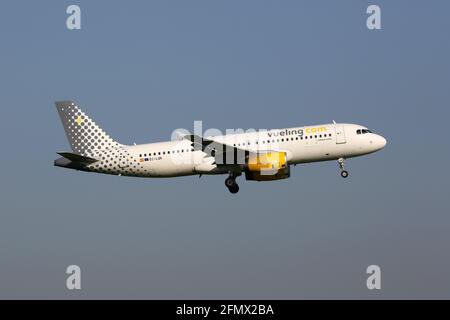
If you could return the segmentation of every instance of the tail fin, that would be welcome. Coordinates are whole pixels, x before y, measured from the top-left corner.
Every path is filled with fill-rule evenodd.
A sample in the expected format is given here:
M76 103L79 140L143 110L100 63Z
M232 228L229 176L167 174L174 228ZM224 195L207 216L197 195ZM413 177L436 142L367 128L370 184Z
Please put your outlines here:
M92 120L84 113L80 109L77 104L71 101L61 101L55 103L69 142L73 151L78 154L89 157L94 155L94 150L98 150L115 149L122 146L111 138Z

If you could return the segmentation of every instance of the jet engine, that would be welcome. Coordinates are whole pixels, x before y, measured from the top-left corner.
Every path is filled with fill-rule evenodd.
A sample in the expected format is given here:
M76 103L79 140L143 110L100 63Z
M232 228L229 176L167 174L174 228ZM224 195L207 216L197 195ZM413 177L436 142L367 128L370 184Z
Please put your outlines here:
M262 181L266 181L284 179L290 177L290 169L289 165L287 161L287 154L284 152L261 152L257 153L251 153L246 160L245 173L246 180Z

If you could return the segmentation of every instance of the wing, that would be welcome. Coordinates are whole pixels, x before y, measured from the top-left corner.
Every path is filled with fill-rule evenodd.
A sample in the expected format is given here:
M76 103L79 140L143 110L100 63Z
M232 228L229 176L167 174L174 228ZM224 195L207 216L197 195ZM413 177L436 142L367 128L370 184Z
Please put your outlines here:
M235 166L244 165L250 154L256 154L254 152L236 147L228 144L219 142L196 135L192 134L193 135L185 135L184 139L191 141L191 145L196 151L200 151L205 152L207 156L214 157L215 162L218 166L223 165L233 165Z

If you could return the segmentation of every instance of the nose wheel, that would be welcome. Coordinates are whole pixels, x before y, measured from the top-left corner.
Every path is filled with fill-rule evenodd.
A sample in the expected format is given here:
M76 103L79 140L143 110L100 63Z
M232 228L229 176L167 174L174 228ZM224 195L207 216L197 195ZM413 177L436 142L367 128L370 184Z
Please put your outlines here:
M338 161L339 166L341 171L340 174L342 178L347 178L349 175L348 171L346 171L344 167L345 167L345 159L343 158L339 158Z
M230 193L235 194L239 191L239 187L237 183L236 184L236 180L235 176L231 175L225 180L225 184L228 189L229 189Z

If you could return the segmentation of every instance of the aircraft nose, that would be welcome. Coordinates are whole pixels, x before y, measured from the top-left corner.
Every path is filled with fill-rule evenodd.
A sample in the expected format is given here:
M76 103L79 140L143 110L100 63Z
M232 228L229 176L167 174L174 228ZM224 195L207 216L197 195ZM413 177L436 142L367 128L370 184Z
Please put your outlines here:
M384 148L386 146L387 142L387 141L384 137L380 136L378 136L378 144L380 149Z

